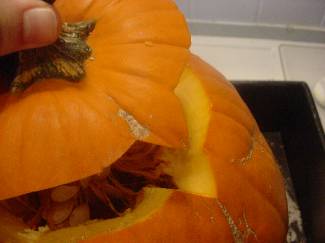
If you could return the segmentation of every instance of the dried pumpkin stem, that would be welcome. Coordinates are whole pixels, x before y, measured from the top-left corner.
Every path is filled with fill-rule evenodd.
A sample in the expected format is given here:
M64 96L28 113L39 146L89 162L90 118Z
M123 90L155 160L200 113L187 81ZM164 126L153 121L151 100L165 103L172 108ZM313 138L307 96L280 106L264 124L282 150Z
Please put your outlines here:
M19 61L17 74L11 85L11 91L16 92L23 91L34 82L46 78L61 78L73 82L77 82L83 78L85 74L84 63L91 55L92 51L90 47L86 42L86 40L89 35L95 28L95 21L85 21L74 23L63 23L62 30L57 41L52 45L36 49L26 50L19 52Z

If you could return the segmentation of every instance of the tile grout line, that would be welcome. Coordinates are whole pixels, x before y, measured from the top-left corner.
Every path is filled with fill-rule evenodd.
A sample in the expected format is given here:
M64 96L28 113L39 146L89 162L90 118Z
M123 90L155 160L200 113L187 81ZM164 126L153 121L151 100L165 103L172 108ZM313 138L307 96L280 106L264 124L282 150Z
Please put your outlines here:
M320 25L320 27L325 26L325 9L324 12Z
M188 18L191 18L191 14L192 16L191 11L191 2L192 1L186 0L188 4L187 3L188 12L188 16L189 14Z
M279 44L277 48L277 53L278 55L281 68L283 77L285 81L286 80L287 82L288 78L288 75L285 67L284 60L281 50L281 45L283 44Z
M259 0L258 3L258 4L254 18L254 22L257 23L258 23L258 21L260 18L262 11L263 7L264 3L263 5L263 0Z

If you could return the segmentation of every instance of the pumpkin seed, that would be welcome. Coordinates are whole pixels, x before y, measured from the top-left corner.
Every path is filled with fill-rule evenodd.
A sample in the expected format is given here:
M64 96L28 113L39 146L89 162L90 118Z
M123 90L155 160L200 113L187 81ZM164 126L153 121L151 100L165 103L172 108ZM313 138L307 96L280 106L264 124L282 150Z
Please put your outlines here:
M51 193L51 199L55 202L64 202L69 200L75 196L79 191L79 187L75 185L63 185L53 189Z
M75 226L83 223L90 219L90 210L88 205L86 204L82 204L75 208L69 218L70 227L71 226Z
M52 225L57 225L65 221L71 214L74 208L75 204L76 203L72 200L61 203L57 203L53 205L52 206L52 207L48 209L47 216L47 221Z

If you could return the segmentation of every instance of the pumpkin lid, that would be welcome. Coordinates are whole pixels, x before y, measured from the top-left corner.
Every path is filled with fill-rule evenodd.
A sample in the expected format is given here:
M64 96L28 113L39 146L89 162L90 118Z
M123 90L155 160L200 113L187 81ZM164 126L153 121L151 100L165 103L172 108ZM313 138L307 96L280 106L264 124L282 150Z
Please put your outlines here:
M0 200L74 181L97 173L114 162L137 140L173 147L183 147L187 140L187 129L181 105L173 91L179 79L189 55L188 50L190 39L186 23L182 15L172 1L162 0L125 0L121 1L109 0L98 1L92 0L57 0L55 4L64 22L76 22L86 20L95 20L97 25L86 41L92 49L92 55L85 63L86 76L79 82L70 82L57 78L46 78L35 83L19 94L14 94L6 90L0 93L0 185Z

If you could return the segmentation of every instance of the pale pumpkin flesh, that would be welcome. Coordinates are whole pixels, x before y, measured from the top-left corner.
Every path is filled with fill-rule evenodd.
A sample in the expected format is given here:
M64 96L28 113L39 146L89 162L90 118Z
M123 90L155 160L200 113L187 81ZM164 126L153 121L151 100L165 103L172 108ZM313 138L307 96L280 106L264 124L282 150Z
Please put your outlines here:
M52 231L67 227L74 226L84 223L92 219L106 219L118 217L135 208L142 195L142 188L148 186L166 188L177 188L172 177L166 174L163 170L164 167L168 166L168 162L160 159L161 150L160 146L138 141L131 146L125 154L101 173L75 182L24 195L6 200L0 201L0 205L13 215L23 220L30 229L37 230L39 227L46 226Z
M183 74L176 92L183 105L190 133L191 146L187 152L173 152L167 156L176 163L169 169L180 190L173 192L168 201L149 218L126 228L122 230L96 237L84 242L128 242L131 238L136 242L263 242L285 242L287 227L287 208L282 177L279 169L268 146L258 128L254 119L234 88L214 69L196 57L192 56L188 67ZM196 187L191 178L195 178L200 187ZM200 113L190 107L200 107ZM203 156L199 162L196 158ZM201 178L195 175L205 175ZM224 105L231 110L224 109Z
M190 145L188 150L175 150L167 149L163 157L169 159L172 165L165 170L174 177L179 190L155 189L146 189L143 201L131 212L122 217L103 221L95 221L76 227L72 227L51 232L35 232L25 233L24 237L35 237L34 242L80 242L129 242L130 238L137 242L274 242L284 242L287 224L286 203L282 183L282 178L268 147L261 135L254 120L234 89L226 83L222 76L214 71L200 60L193 56L189 65L185 70L175 91L183 107L189 129ZM247 122L243 125L234 124L227 122L232 117L217 113L218 103L214 103L213 94L209 93L210 89L222 92L225 86L230 107L242 107L244 113L230 113L237 114L238 119ZM256 174L251 173L247 178L243 176L246 167L253 166L255 162L264 170ZM237 141L237 136L242 139L246 133L254 132L255 146L251 146L252 140ZM235 126L242 126L242 134L233 132ZM265 174L258 186L254 184L261 173ZM235 136L232 144L227 144L228 136ZM16 233L12 237L19 239L20 235ZM23 227L14 224L12 227ZM200 109L199 116L196 109ZM225 127L222 131L218 127ZM219 140L218 135L224 138ZM214 100L218 100L217 94ZM243 118L248 114L249 118ZM231 156L231 149L234 150Z
M32 231L20 220L0 209L0 242L129 242L131 238L136 242L284 242L287 226L286 202L282 178L269 147L261 134L251 113L232 86L214 69L189 53L190 37L185 20L171 0L57 0L55 6L65 22L96 20L96 28L86 41L93 49L91 58L85 64L86 76L78 83L71 83L58 79L45 79L35 83L18 96L2 90L0 96L0 185L0 200L6 199L76 181L99 173L116 161L138 140L159 145L164 148L163 159L170 163L164 171L172 176L179 190L152 188L145 189L143 200L131 211L120 217L106 220L94 220L78 226L51 231L46 230Z

